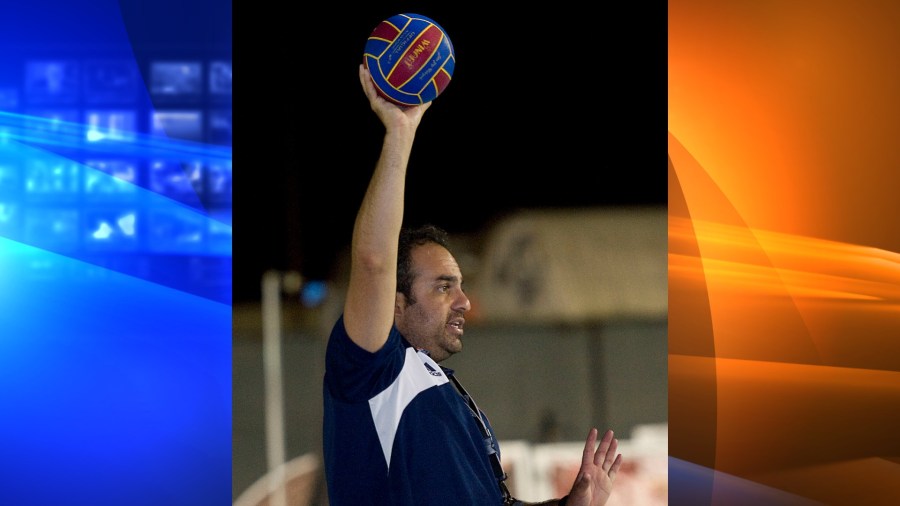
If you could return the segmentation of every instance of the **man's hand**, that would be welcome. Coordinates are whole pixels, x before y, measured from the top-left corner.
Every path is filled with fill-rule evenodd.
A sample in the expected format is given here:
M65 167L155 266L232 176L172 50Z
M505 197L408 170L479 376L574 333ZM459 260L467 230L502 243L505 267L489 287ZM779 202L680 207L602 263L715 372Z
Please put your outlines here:
M616 453L618 446L618 441L614 437L613 430L607 430L595 452L598 433L597 429L593 428L589 432L584 448L581 466L566 503L567 506L601 506L605 505L610 495L615 477L622 463L622 455Z
M379 95L369 72L363 64L359 64L359 77L363 89L372 109L388 130L395 128L411 127L414 132L424 113L431 105L431 101L415 106L400 106L385 99Z

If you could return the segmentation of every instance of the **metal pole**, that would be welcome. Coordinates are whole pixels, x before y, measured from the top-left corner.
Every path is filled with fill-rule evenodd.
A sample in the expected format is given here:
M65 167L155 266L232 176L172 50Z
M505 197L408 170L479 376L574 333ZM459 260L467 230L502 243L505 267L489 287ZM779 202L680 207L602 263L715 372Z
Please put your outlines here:
M262 283L262 301L263 358L265 387L266 445L269 482L269 495L272 506L286 506L284 417L283 410L283 387L281 338L282 334L281 323L281 273L271 270L264 273Z

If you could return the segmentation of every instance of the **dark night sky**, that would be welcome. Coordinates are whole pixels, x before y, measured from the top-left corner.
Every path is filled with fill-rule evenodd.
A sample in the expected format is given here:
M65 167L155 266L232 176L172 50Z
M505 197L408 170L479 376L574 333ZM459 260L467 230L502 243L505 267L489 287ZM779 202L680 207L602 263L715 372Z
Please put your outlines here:
M380 21L397 13L410 12L428 16L444 27L455 49L456 65L451 82L429 110L419 128L407 179L406 222L433 222L453 233L475 233L494 219L516 209L531 208L665 204L668 195L665 157L666 107L666 11L663 6L604 7L599 15L572 8L508 10L498 6L463 8L452 2L368 2L363 5L335 4L301 7L296 15L278 11L261 12L256 6L234 5L234 178L233 277L235 301L257 299L261 273L270 268L299 270L307 279L330 278L336 255L349 244L353 220L377 157L383 130L360 89L357 72L367 36Z

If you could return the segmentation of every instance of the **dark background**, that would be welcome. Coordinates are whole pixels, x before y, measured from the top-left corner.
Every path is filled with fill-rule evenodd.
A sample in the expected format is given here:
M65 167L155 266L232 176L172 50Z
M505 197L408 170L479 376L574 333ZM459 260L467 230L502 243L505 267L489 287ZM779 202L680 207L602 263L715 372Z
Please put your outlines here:
M667 197L665 154L666 111L666 12L661 6L637 5L584 9L558 2L553 9L481 5L475 8L449 2L371 2L363 4L304 5L294 13L237 2L234 6L234 132L233 285L235 302L258 299L261 274L268 269L297 270L307 279L331 279L337 257L349 244L353 221L378 155L383 130L361 91L357 73L368 34L383 20L397 13L417 13L431 18L445 29L455 49L456 65L450 84L429 109L419 128L407 178L406 224L432 222L454 233L475 233L505 214L524 208L665 205Z

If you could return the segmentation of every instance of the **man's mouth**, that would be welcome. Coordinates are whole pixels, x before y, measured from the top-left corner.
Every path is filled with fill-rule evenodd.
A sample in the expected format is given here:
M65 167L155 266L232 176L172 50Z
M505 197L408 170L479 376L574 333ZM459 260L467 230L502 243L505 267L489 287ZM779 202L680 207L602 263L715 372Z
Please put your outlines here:
M447 325L453 329L459 334L461 335L463 332L465 320L461 318L457 318L449 321Z

